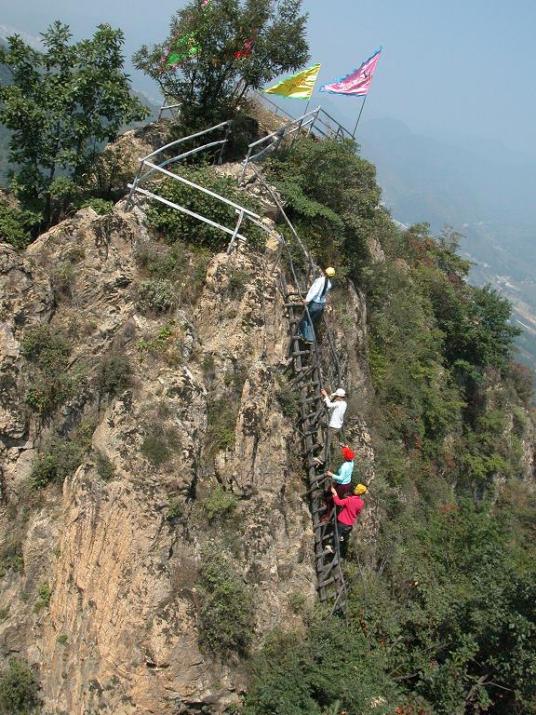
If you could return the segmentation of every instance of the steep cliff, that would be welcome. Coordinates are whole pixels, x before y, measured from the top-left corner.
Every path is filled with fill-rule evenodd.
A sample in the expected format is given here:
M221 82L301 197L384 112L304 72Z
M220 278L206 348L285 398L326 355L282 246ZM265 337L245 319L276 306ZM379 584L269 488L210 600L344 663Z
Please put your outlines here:
M237 699L246 684L239 660L222 660L200 645L199 619L206 597L199 582L199 569L207 553L227 560L252 594L255 641L277 625L299 623L295 601L315 602L312 536L298 443L288 405L288 325L278 283L280 246L272 239L256 252L243 245L233 255L202 253L184 244L174 276L175 294L169 305L150 290L165 291L166 281L155 286L146 264L169 259L173 250L150 237L142 211L120 204L106 217L85 209L39 238L23 255L1 245L2 324L1 385L2 490L1 539L6 569L1 583L3 603L9 604L0 626L1 655L22 655L38 667L45 713L161 713L218 712ZM365 354L366 328L363 300L351 285L340 293L341 306L356 319L344 336L346 386L356 398L367 386ZM59 380L52 403L39 407L27 397L39 390L39 379ZM61 340L66 360L39 364L39 351L53 339ZM36 490L47 457L66 461ZM353 433L368 448L367 426L356 416ZM72 461L63 453L85 439ZM32 354L32 335L39 344Z

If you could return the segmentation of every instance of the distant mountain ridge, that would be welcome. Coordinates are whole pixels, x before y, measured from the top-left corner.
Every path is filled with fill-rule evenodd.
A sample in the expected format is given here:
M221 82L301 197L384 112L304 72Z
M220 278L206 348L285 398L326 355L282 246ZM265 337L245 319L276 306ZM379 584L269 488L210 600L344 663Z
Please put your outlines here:
M536 368L536 282L534 274L536 263L536 204L533 193L536 182L536 161L510 151L506 147L483 141L457 143L453 140L443 141L414 133L402 122L390 119L367 121L361 127L357 138L362 148L362 154L376 164L379 182L384 192L384 201L396 219L408 224L426 221L438 232L447 223L463 234L462 249L475 264L470 280L477 284L490 283L514 304L514 318L525 331L518 342L522 359L532 367Z

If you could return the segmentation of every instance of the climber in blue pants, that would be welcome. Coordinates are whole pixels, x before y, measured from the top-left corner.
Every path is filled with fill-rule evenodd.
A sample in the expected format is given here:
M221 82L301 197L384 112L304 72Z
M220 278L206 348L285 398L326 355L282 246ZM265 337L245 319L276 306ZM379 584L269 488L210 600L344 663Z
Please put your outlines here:
M299 325L299 334L303 341L307 343L313 343L315 339L315 326L319 320L326 305L328 294L332 287L332 282L328 279L335 276L335 269L329 266L311 285L304 301L306 307L306 311Z

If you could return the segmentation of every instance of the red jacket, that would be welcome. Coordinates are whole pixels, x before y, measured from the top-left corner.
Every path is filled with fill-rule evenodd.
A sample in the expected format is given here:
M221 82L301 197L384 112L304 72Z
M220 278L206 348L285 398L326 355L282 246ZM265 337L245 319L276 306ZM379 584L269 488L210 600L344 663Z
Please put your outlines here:
M338 515L338 521L343 524L349 526L353 526L354 523L362 510L364 506L364 502L358 495L351 495L341 499L337 495L333 495L333 500L336 505L342 507L341 511Z

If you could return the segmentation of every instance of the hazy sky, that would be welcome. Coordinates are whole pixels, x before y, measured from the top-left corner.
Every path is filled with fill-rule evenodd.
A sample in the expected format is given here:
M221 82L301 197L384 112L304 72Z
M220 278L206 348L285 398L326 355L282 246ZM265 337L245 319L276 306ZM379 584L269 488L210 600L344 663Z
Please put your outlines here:
M536 0L402 0L379 0L364 2L357 0L304 0L304 6L310 14L309 33L312 61L322 63L320 82L331 80L351 70L382 44L384 51L366 107L364 118L392 117L403 121L414 131L444 138L463 135L503 144L536 157L536 52L534 44L534 30L536 26ZM37 35L51 21L58 18L68 23L77 37L89 34L98 23L105 21L122 28L126 32L128 56L143 43L159 41L165 36L170 15L185 3L178 0L0 0L0 23ZM358 108L358 100L342 97L334 100L351 113ZM134 84L147 91L150 87L143 77L133 74Z

